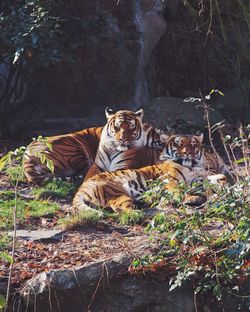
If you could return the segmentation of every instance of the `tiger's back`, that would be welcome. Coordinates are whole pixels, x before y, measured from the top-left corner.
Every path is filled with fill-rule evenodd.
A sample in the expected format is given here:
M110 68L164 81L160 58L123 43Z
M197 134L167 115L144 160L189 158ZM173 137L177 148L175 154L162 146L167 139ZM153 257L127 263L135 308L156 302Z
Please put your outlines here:
M80 131L68 134L49 137L44 141L35 140L29 145L24 155L23 166L25 175L29 182L39 184L47 180L53 176L70 176L79 174L84 175L89 168L93 164L101 135L103 127L98 127L94 128L90 128ZM46 164L42 164L40 158L41 154L44 154L49 160L53 161L54 167L54 174L49 170ZM51 146L51 150L48 146L49 143Z
M115 112L107 108L106 110L107 124L103 127L86 129L81 131L69 134L56 136L47 138L47 142L53 147L50 151L45 141L35 141L30 144L24 156L24 172L29 182L40 184L53 176L60 177L79 175L84 175L87 173L86 179L100 172L128 168L137 168L148 164L152 164L152 158L157 156L148 156L148 161L145 159L133 166L130 158L126 159L122 158L122 151L149 146L155 148L159 148L162 144L159 133L152 127L142 123L143 109L136 112L126 110L122 110ZM54 172L52 173L45 164L42 164L39 155L44 154L54 165Z
M73 208L76 210L83 210L90 209L94 207L110 208L116 211L129 211L133 209L135 200L148 188L148 181L158 179L167 180L166 187L173 195L178 196L180 191L179 182L190 184L198 178L205 176L205 171L202 169L195 169L184 167L173 161L165 161L156 165L148 166L138 169L132 169L120 170L113 172L104 172L90 178L83 182L73 200Z

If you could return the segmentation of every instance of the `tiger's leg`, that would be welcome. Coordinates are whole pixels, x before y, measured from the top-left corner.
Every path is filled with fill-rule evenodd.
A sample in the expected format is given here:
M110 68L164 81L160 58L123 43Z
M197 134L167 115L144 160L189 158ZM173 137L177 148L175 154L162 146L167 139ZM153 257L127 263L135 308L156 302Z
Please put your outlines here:
M114 211L119 213L123 212L127 212L132 211L134 206L134 202L132 198L125 194L123 195L117 196L110 199L109 199L107 203L108 207L112 208Z
M184 191L180 185L176 182L175 181L171 181L165 185L166 188L172 195L173 200L178 202L179 200L183 201L183 205L184 204L192 206L198 206L204 203L205 199L205 197L204 196L188 194L184 195Z
M32 157L31 157L27 159L24 155L24 160L23 164L24 168L24 173L27 179L30 183L39 184L41 184L45 182L50 178L54 176L53 175L46 165L42 165L39 160L38 158Z

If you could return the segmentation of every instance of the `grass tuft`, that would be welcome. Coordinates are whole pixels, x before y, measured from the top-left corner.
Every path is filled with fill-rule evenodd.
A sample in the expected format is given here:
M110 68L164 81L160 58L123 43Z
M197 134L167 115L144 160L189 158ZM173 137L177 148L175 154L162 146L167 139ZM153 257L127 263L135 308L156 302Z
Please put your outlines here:
M119 219L119 223L122 225L132 225L140 223L144 222L143 221L145 216L144 212L137 210L133 210L128 212L124 212L120 215Z
M88 210L89 211L82 211L79 213L78 214L67 217L60 220L59 221L59 222L65 230L69 230L73 229L77 227L87 228L89 227L96 226L102 216L100 212Z

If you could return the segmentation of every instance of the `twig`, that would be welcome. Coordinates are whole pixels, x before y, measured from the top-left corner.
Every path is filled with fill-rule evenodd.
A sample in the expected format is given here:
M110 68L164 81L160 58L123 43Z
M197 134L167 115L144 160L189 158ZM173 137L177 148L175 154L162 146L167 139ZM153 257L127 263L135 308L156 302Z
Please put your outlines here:
M194 304L195 312L198 312L197 303L197 297L194 289L193 294L194 300Z
M139 256L135 254L124 238L121 234L117 232L113 232L112 235L115 238L119 239L123 244L126 248L129 253L130 254L137 260L141 260Z
M105 267L107 271L107 268L105 262L104 260L102 267L102 272L97 284L97 285L92 295L90 303L89 303L87 308L87 312L91 312L91 310L90 309L96 294L100 286L100 284L102 280L104 277L104 267Z
M10 295L10 290L12 274L14 262L15 252L16 239L17 223L16 213L17 211L17 189L19 181L18 177L15 186L15 196L14 201L15 199L13 210L13 220L14 224L13 227L13 232L12 249L11 254L12 260L10 265L8 281L6 297L6 305L4 311L7 312L7 309L9 305Z

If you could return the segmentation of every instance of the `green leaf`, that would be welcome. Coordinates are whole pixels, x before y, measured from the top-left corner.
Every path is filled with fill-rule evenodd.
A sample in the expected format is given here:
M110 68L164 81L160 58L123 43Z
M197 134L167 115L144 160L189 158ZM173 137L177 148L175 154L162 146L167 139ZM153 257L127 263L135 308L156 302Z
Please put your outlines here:
M51 143L46 142L46 145L50 151L53 151L53 148Z
M140 261L136 259L136 261L135 259L132 263L135 268L139 266L140 262Z
M218 93L222 96L224 96L224 93L219 90L218 89Z
M176 240L175 239L171 239L169 242L169 244L172 248L173 247L176 245Z
M0 294L0 309L3 309L6 305L6 300L4 296Z
M0 258L1 258L8 262L9 263L13 263L13 261L12 257L5 253L1 252L0 253Z
M49 170L53 173L54 173L54 164L52 160L47 159L47 163L46 164Z
M39 159L40 157L41 164L44 164L46 161L46 155L43 153L41 153Z
M244 163L250 160L250 158L242 158L240 159L239 159L233 162L236 164L239 164Z
M0 158L0 172L3 170L6 165L7 162L9 158L9 154L8 154L4 155L4 156Z

